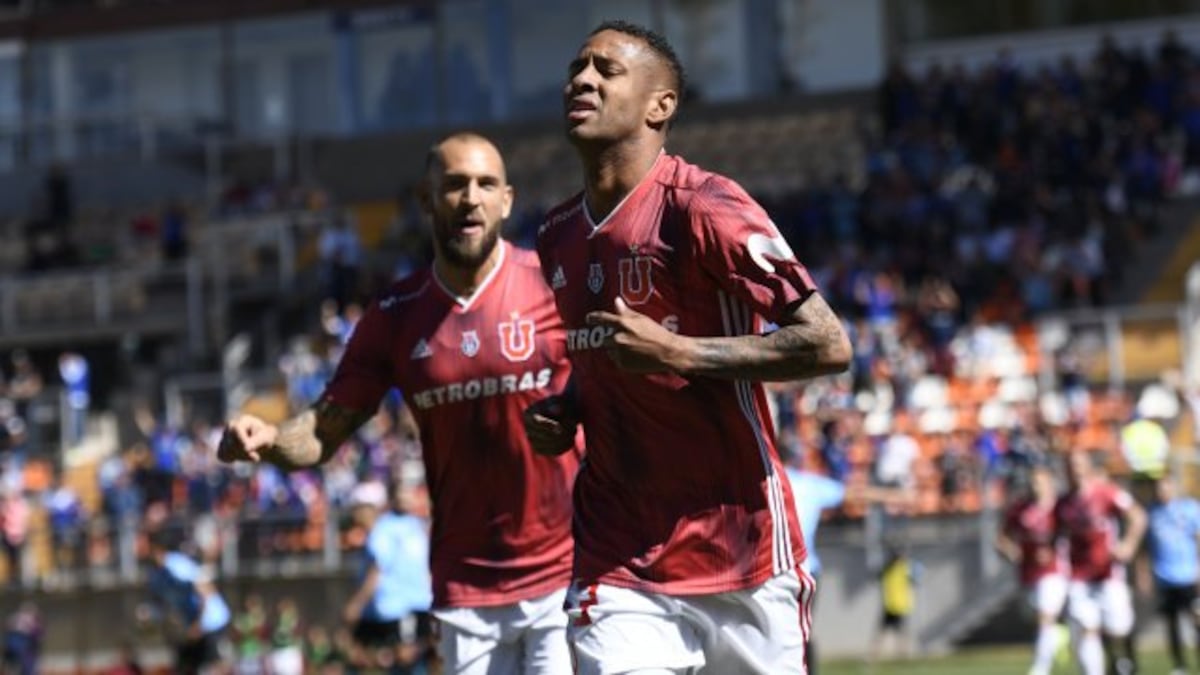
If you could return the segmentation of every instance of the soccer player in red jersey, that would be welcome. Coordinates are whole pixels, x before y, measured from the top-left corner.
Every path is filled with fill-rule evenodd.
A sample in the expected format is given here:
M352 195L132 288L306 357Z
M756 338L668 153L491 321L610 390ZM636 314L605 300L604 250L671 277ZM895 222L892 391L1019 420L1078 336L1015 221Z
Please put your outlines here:
M536 449L550 453L568 446L578 420L587 434L588 456L575 485L575 570L568 605L570 639L578 673L678 673L700 668L712 673L803 673L813 584L800 565L805 556L791 491L780 460L761 381L801 379L845 370L851 351L843 327L764 210L735 181L703 170L663 151L683 86L682 70L670 46L656 32L618 21L594 30L571 64L564 92L568 134L583 164L584 191L551 211L539 232L537 249L566 327L577 395L573 401L551 400L528 410L525 421ZM768 320L779 328L764 333Z
M449 674L506 673L555 674L569 672L563 605L570 574L570 487L578 468L582 444L573 437L562 457L533 454L524 433L522 413L531 403L562 391L569 378L564 329L533 252L519 250L498 237L502 221L510 214L513 198L499 151L487 140L474 134L455 134L438 143L430 153L425 206L433 222L434 264L395 284L372 303L361 320L325 393L311 409L277 427L246 415L231 422L222 441L222 458L272 462L287 468L315 466L325 461L376 409L389 387L399 386L419 426L433 513L431 560L434 597L433 612L441 624L440 650Z
M1042 464L1035 467L1031 475L1030 494L1016 501L1007 512L1002 529L997 538L997 548L1002 555L1017 565L1021 584L1027 590L1031 607L1037 614L1039 627L1030 675L1048 675L1052 672L1054 658L1058 648L1058 620L1066 601L1068 584L1067 579L1067 566L1059 549L1054 514L1058 493L1053 472L1050 466Z
M1120 675L1136 672L1135 656L1132 649L1133 605L1125 567L1134 557L1147 525L1146 514L1129 493L1112 482L1097 465L1100 455L1076 451L1068 457L1069 490L1060 497L1055 507L1054 516L1059 535L1067 541L1071 576L1068 594L1069 614L1082 633L1078 646L1078 658L1085 675L1102 675L1104 671L1104 649L1099 635L1103 629L1114 672Z

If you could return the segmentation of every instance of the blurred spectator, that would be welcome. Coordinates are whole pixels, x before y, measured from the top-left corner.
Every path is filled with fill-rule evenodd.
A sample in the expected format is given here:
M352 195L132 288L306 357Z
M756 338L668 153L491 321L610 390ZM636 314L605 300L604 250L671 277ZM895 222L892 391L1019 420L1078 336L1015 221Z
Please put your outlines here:
M338 214L334 220L322 230L318 244L322 275L325 283L325 297L336 301L339 310L343 310L354 297L358 290L359 275L363 257L361 240L351 219L343 214Z
M430 608L432 596L428 565L428 534L426 521L411 513L421 507L414 488L397 485L392 494L380 482L360 484L351 499L355 520L368 531L365 564L356 589L347 602L343 615L345 622L353 627L354 642L364 650L364 666L369 668L397 666L404 669L423 663L431 653L433 642Z
M895 431L880 440L875 467L875 478L878 485L884 487L911 489L915 484L914 465L919 455L920 450L916 440L906 432L906 426L898 425Z
M55 562L59 571L71 571L81 558L85 536L85 527L87 519L83 504L74 490L63 482L61 476L56 476L54 484L45 499L45 506L50 523Z
M211 580L195 561L177 550L177 545L161 530L151 537L149 547L152 570L147 586L154 604L165 621L161 622L169 631L169 636L175 651L174 671L183 675L197 675L211 665L225 659L221 654L223 635L230 621L229 608ZM139 610L139 619L143 624L153 619L154 613L146 606Z
M13 369L13 374L8 383L7 393L16 406L16 415L24 419L29 419L30 407L31 402L42 394L43 386L43 378L33 363L28 353L22 350L13 351L11 358Z
M135 410L135 422L150 446L139 446L143 454L136 458L139 488L146 505L163 504L170 508L174 501L174 487L176 479L181 475L183 459L189 448L190 441L183 431L164 419L157 418L147 405L138 405Z
M270 629L268 616L261 596L253 592L244 598L242 608L235 616L232 622L231 638L233 642L235 657L235 668L238 675L263 675L268 672L265 667Z
M277 604L271 632L270 654L268 658L269 672L273 675L301 675L304 671L304 656L302 647L304 635L299 610L292 598L283 598Z
M90 405L90 389L89 366L87 359L77 352L67 351L60 354L58 358L58 370L65 389L66 404L65 411L67 417L64 423L66 435L65 441L68 446L74 446L84 439L88 412Z
M922 567L911 558L904 546L893 542L889 544L886 562L880 572L880 583L883 611L871 656L872 661L893 656L908 657L911 653L912 640L909 620L916 606L916 588Z
M821 458L830 477L839 481L845 480L850 470L849 455L849 447L850 437L844 418L839 414L824 421L821 425L821 436L819 450Z
M29 533L30 517L30 510L27 500L18 488L6 484L0 487L0 542L3 546L6 559L9 585L14 587L24 582L26 576L25 559L25 549Z
M3 650L3 661L5 672L23 675L36 675L39 671L38 665L41 652L44 629L40 613L32 603L26 602L21 605L14 614L10 616L5 626Z
M185 258L188 251L187 214L182 204L177 201L172 201L165 207L160 220L160 233L163 259L170 261L176 261Z

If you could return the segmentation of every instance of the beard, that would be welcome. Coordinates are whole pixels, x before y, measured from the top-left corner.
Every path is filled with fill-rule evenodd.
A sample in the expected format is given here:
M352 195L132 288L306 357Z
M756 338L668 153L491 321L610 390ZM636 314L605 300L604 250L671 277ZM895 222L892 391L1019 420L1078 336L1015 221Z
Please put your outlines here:
M480 267L492 253L498 243L500 231L499 225L485 230L482 237L477 242L469 239L461 239L446 231L450 227L438 228L437 239L437 248L446 261L455 267L466 269L474 269Z

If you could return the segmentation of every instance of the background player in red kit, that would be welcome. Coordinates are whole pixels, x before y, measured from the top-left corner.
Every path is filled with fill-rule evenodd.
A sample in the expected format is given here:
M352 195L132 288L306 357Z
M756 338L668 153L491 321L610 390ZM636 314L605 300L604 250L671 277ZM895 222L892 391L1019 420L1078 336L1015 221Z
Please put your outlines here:
M434 612L441 624L441 651L448 673L569 673L562 606L570 574L570 485L578 469L579 445L573 437L569 453L553 458L532 454L523 430L522 412L532 402L562 391L569 375L563 328L534 256L499 239L499 228L511 210L513 195L499 151L487 140L472 134L450 135L430 152L425 206L433 221L435 264L393 285L366 311L326 392L312 409L276 428L248 415L231 422L222 444L222 458L272 462L287 467L313 466L328 460L345 438L373 414L388 388L399 386L419 425L434 518L431 542Z
M1114 672L1124 675L1137 671L1132 647L1133 605L1125 565L1134 558L1147 524L1146 514L1129 493L1110 481L1096 464L1100 458L1098 454L1075 452L1068 455L1068 489L1056 504L1054 517L1060 535L1067 540L1071 577L1068 606L1070 615L1082 633L1078 646L1078 658L1085 675L1101 675L1104 671L1104 649L1099 633L1103 629Z
M813 583L798 565L805 555L792 497L777 450L761 381L806 378L845 369L851 350L841 324L764 211L733 181L698 168L662 151L684 82L677 58L660 35L620 21L595 30L571 64L564 94L569 137L583 162L585 191L551 211L539 232L538 252L565 324L578 394L572 407L588 436L588 458L575 485L575 576L568 599L573 656L579 673L692 673L802 673ZM569 446L576 418L547 410L556 400L529 410L527 424L536 449L549 452ZM764 319L781 327L764 336Z
M1001 554L1018 566L1021 584L1028 592L1031 606L1037 614L1039 627L1030 675L1050 675L1058 646L1058 620L1066 601L1068 585L1067 567L1059 551L1054 512L1058 497L1058 492L1053 471L1049 465L1041 464L1035 467L1031 475L1029 494L1015 502L1005 516L1003 527L997 538L997 548Z

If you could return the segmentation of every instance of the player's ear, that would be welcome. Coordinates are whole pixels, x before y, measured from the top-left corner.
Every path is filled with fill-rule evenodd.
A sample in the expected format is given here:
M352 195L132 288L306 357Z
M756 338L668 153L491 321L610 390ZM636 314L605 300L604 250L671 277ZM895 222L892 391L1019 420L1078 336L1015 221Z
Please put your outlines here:
M513 187L507 184L504 187L504 194L502 204L502 218L507 219L511 212L515 197L515 193Z
M662 89L654 92L650 102L650 108L647 114L647 123L656 129L665 126L673 117L678 107L678 95L673 89Z

